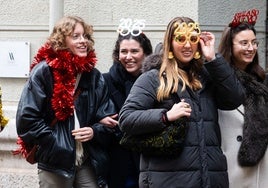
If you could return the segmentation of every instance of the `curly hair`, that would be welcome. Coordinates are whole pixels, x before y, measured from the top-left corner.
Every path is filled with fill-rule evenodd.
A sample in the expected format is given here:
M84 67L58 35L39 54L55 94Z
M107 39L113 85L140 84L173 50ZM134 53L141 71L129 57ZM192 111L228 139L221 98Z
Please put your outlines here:
M66 16L62 18L55 24L55 25L51 34L48 39L48 41L54 50L60 50L67 49L66 42L65 43L66 36L68 36L72 35L76 25L79 23L83 26L85 35L88 40L88 51L92 50L93 49L94 41L92 37L93 31L93 27L90 25L86 24L84 20L82 18L75 16Z
M117 41L116 41L112 56L114 61L115 62L119 62L119 55L120 45L123 40L128 40L132 39L138 42L143 50L144 54L147 56L151 54L152 52L152 47L151 42L148 38L144 33L141 33L141 34L137 36L133 36L132 34L129 34L125 36L123 36L119 34L118 37Z

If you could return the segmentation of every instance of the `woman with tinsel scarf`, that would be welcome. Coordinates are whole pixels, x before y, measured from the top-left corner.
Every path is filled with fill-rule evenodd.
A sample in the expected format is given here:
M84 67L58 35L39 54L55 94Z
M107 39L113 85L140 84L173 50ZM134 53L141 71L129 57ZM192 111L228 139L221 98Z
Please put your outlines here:
M109 100L107 87L101 73L95 68L96 58L93 46L94 42L92 38L93 31L92 26L85 23L83 19L73 16L66 16L59 20L47 41L38 51L31 65L31 69L30 76L23 90L18 106L16 118L16 124L20 147L15 153L20 153L26 156L31 146L37 145L37 149L34 158L37 162L39 181L40 188L57 188L62 187L66 188L79 187L105 187L106 183L106 175L108 171L108 157L105 151L105 144L109 143L108 137L105 136L107 132L112 132L112 130L118 123L115 119L117 116L113 103Z

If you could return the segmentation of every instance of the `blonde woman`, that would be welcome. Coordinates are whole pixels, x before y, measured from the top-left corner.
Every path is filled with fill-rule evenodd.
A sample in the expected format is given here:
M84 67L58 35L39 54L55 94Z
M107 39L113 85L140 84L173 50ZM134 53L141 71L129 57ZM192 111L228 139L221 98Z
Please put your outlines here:
M146 57L146 62L148 66L157 64L153 60L158 60L160 65L160 69L152 69L142 74L135 82L119 114L119 125L122 131L129 134L138 135L153 133L159 131L182 118L186 118L186 123L188 128L182 152L175 157L161 157L141 154L139 185L140 188L150 187L152 188L167 187L186 188L184 187L214 188L216 187L227 188L229 184L228 179L226 159L221 149L221 138L218 120L217 109L234 109L241 104L244 95L243 90L236 78L234 72L221 55L215 54L214 47L215 38L213 34L209 32L201 32L199 24L187 17L176 17L168 24L163 44L163 51L158 59L153 56ZM178 103L174 103L171 96L173 94L177 94L182 101Z

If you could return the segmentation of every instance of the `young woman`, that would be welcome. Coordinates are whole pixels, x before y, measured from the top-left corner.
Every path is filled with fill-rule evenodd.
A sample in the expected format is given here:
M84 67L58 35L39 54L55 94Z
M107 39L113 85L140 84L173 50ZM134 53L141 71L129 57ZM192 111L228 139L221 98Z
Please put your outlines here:
M233 20L223 32L219 48L219 51L223 56L233 67L238 78L245 89L246 93L246 97L241 106L232 111L219 111L219 122L222 133L222 148L227 157L229 178L231 188L244 187L258 187L263 188L268 186L268 156L267 152L268 136L268 87L264 84L265 80L265 70L259 65L258 50L258 42L254 25L257 19L258 11L253 9L253 10L241 12L236 14Z
M188 128L182 152L176 157L168 158L164 158L156 156L150 156L141 154L141 159L139 181L139 188L149 187L153 188L166 187L209 187L213 188L215 187L228 188L228 179L226 159L220 147L220 131L218 123L218 118L217 109L233 109L240 105L244 95L243 90L236 78L233 70L219 54L215 55L214 46L215 38L213 34L209 32L201 32L199 25L191 19L187 17L176 17L168 24L163 44L163 50L159 58L150 57L146 58L146 62L150 65L156 65L155 59L159 60L160 69L152 69L142 74L135 82L119 114L119 125L122 131L129 134L138 135L153 133L159 131L182 118L186 118ZM170 94L177 94L182 101L178 103L174 103Z
M109 72L104 74L105 81L107 82L109 89L110 96L116 107L118 114L127 97L132 86L136 80L141 74L142 63L145 57L152 53L152 49L151 42L143 32L134 35L130 32L126 35L119 33L113 52L113 64L110 69ZM111 159L110 164L111 167L109 175L109 179L108 184L109 188L138 188L139 162L139 154L130 151L120 146L119 141L122 135L120 130L117 127L117 135L111 144L110 149L110 155Z
M22 92L17 111L16 121L17 127L17 133L25 145L37 144L38 148L35 158L38 164L39 184L41 188L58 188L63 187L67 188L78 187L94 187L105 186L105 169L107 172L108 168L106 159L102 149L98 144L98 140L99 131L108 127L112 127L116 126L118 122L113 119L117 115L113 104L109 99L108 90L101 73L95 68L96 58L93 47L92 32L92 26L88 25L79 17L68 16L61 19L55 26L50 36L47 41L38 51L31 66L31 74ZM106 137L101 137L102 140Z

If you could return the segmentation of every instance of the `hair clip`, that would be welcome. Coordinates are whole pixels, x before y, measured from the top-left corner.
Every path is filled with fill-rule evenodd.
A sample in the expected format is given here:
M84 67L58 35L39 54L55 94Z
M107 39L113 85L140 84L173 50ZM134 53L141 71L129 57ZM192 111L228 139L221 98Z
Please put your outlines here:
M125 36L131 33L131 35L136 36L140 35L143 32L142 29L145 28L145 20L140 20L136 19L133 21L129 18L125 19L123 17L120 21L119 28L118 26L117 33L118 31L120 35Z
M233 19L231 23L228 25L231 27L236 27L242 23L248 23L254 26L258 17L259 11L260 10L254 9L251 10L239 12L235 14Z

